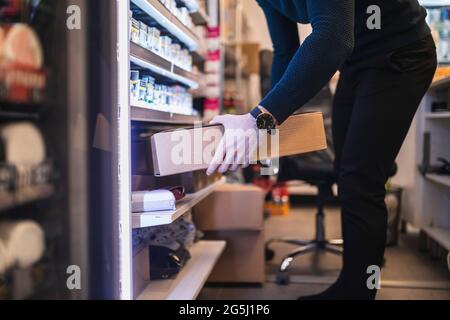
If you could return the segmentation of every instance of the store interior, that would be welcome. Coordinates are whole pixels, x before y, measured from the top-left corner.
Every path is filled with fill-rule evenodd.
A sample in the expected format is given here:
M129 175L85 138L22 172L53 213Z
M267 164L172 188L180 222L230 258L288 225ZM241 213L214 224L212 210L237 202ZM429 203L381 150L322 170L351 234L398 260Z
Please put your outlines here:
M203 162L175 165L168 160L174 145L166 134L207 130L211 119L220 114L242 115L251 111L271 89L273 47L263 12L255 0L0 0L0 300L54 299L173 300L290 300L322 292L335 282L341 270L343 246L338 189L333 173L332 103L340 73L300 110L300 117L309 117L321 126L318 133L313 125L307 138L317 144L298 155L282 158L271 176L260 174L266 165L264 161L236 171L208 176ZM388 212L388 233L378 300L450 300L450 7L450 1L422 0L437 48L439 67L417 113L386 186L386 204ZM311 25L299 25L300 40L304 40L312 32Z

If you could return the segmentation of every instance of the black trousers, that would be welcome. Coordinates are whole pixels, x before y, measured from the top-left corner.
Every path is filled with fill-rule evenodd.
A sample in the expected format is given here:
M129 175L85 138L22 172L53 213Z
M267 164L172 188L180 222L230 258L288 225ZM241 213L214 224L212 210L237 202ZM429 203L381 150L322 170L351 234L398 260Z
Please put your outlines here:
M333 117L333 130L336 158L336 170L342 214L342 229L344 244L343 268L337 283L319 297L323 299L375 299L376 290L371 290L367 285L368 278L372 273L368 274L368 267L373 266L381 267L385 250L387 226L387 210L385 204L385 186L390 172L421 101L432 80L436 67L436 51L432 36L369 61L344 65L334 101Z

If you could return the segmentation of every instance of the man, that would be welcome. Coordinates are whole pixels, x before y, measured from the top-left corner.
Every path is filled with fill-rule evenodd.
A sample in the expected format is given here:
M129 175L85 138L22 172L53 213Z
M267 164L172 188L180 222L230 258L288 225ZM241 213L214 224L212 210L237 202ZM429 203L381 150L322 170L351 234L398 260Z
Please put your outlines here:
M236 128L247 130L271 129L275 123L280 124L307 102L330 80L338 69L341 73L333 108L333 130L336 158L335 166L342 212L342 229L344 241L343 269L336 283L324 293L302 299L374 299L377 291L367 287L368 267L381 266L385 248L387 221L387 213L384 201L386 181L422 98L431 83L437 65L435 46L425 21L426 12L416 0L258 0L266 16L274 48L273 77L273 88L258 106L249 114L241 116L217 116L213 122L223 124L227 132ZM246 144L241 141L226 143L226 134L208 170L208 174L218 171L223 172L247 166L251 158L252 148L246 148L244 157L235 157ZM311 23L313 30L300 46L296 23Z

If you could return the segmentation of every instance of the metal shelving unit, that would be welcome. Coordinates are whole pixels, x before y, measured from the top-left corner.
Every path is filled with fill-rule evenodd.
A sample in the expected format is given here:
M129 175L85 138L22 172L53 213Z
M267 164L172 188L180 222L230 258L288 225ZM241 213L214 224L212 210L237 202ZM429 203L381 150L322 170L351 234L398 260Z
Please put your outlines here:
M113 62L116 66L117 88L117 134L119 138L117 146L117 183L119 238L119 299L133 300L133 261L131 235L133 228L141 228L172 223L213 192L216 186L224 182L223 179L194 194L189 195L177 204L177 209L173 212L166 212L131 214L131 128L142 126L147 129L161 130L160 124L164 124L164 128L171 127L189 126L201 122L201 118L194 115L175 114L143 102L131 101L129 91L129 74L132 66L155 73L159 78L164 78L171 83L178 83L192 90L199 88L199 76L181 68L162 57L130 41L128 29L129 28L128 13L131 8L145 12L175 38L187 47L197 60L202 60L201 56L197 51L199 40L193 32L183 24L158 0L118 0L116 4L117 44L118 60ZM202 288L214 265L225 247L225 243L204 241L196 244L192 249L192 258L175 280L151 282L138 298L143 300L159 298L177 299L179 298L194 299ZM200 10L190 10L196 24L204 24L207 16ZM166 288L163 294L160 288ZM200 14L203 18L197 19Z

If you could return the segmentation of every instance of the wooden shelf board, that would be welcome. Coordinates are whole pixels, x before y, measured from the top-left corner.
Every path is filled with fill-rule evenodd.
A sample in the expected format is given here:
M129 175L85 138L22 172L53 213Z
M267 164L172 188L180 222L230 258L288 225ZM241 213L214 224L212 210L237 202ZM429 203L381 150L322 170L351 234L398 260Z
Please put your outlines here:
M186 197L177 204L177 209L174 211L166 211L143 213L132 213L132 224L134 229L141 228L163 225L171 224L191 209L208 196L214 191L216 187L225 183L225 178L220 180L201 190L196 193L187 195Z
M445 186L450 187L450 176L434 174L427 174L426 176L427 180L431 181L435 183L440 184Z
M138 296L137 300L192 300L196 299L208 278L224 249L227 244L223 241L200 241L190 248L191 258L175 279L151 281L142 293Z
M448 250L450 250L450 229L448 228L428 227L424 227L423 229L427 234L427 235L433 239Z
M428 119L450 119L450 112L441 112L431 113L432 112L428 113L427 112L426 117Z

